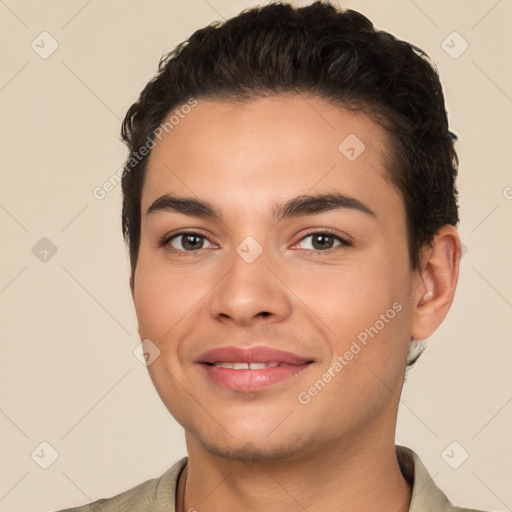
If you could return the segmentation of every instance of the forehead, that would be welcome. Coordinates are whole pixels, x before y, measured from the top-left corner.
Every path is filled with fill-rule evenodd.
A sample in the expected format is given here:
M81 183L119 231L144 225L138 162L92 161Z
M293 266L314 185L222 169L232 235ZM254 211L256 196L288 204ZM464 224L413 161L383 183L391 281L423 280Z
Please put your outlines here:
M338 191L389 209L401 204L399 195L388 179L385 163L390 144L386 131L365 115L334 106L316 98L303 96L276 96L240 103L199 99L196 106L175 119L171 129L162 136L150 154L142 197L141 207L144 213L154 200L166 193L178 195L199 197L217 205L221 211L229 206L238 207L238 212L265 210L277 202L297 195Z

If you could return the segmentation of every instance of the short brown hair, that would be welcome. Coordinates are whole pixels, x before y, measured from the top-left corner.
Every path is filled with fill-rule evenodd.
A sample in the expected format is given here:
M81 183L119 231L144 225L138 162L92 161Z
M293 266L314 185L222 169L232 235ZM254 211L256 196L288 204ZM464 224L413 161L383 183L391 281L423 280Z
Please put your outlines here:
M324 2L316 2L308 6L298 8L279 3L249 9L222 23L217 22L199 30L161 59L158 73L145 87L138 100L128 110L122 126L122 136L130 151L122 181L123 199L122 230L129 247L133 282L140 242L141 198L148 156L134 161L133 156L153 135L171 110L193 98L202 98L240 101L286 93L309 94L341 107L364 112L378 121L390 135L392 146L386 167L391 181L400 193L405 205L411 270L419 267L422 247L431 243L440 226L458 223L456 180L458 161L454 146L455 135L449 131L442 89L436 69L422 50L384 31L377 30L365 16L352 10L341 10ZM409 358L408 364L414 363L420 352Z

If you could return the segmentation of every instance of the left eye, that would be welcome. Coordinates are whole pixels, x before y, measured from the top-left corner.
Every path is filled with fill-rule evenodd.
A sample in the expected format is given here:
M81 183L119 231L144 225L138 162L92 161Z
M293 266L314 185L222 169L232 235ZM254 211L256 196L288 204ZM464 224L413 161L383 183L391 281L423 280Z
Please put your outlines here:
M207 238L201 235L194 233L184 233L177 235L168 240L168 244L175 249L181 251L192 251L208 247L213 247L213 244L207 240Z
M313 233L302 238L298 245L303 244L302 249L314 250L319 251L325 251L340 245L348 245L343 239L337 236L326 233Z

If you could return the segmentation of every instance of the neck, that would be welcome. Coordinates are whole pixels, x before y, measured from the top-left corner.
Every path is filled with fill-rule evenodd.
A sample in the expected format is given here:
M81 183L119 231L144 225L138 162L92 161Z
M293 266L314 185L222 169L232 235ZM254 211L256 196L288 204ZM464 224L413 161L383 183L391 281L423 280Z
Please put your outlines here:
M401 473L396 456L393 436L385 442L382 438L368 438L358 433L357 438L338 440L334 443L307 455L303 460L262 460L250 463L221 457L211 454L192 436L187 432L186 436L189 458L186 474L186 488L184 493L184 478L180 479L177 502L184 505L180 512L196 509L205 512L224 510L243 510L249 512L258 512L266 510L281 510L318 512L333 508L333 502L338 512L358 512L383 511L404 512L409 510L411 490Z

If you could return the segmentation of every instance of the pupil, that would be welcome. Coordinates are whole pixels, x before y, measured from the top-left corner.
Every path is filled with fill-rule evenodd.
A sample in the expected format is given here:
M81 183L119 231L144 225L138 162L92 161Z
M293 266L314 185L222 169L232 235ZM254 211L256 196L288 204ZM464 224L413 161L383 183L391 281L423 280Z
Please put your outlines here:
M321 235L316 235L313 239L313 244L316 249L328 249L332 247L333 243L333 238L329 236Z
M196 249L201 247L202 245L200 237L196 235L187 235L184 243L183 246L188 249Z

